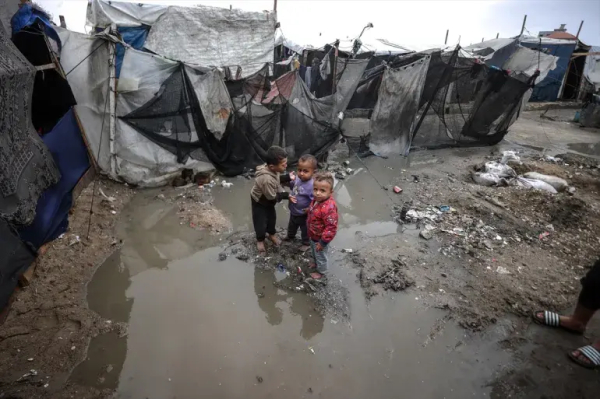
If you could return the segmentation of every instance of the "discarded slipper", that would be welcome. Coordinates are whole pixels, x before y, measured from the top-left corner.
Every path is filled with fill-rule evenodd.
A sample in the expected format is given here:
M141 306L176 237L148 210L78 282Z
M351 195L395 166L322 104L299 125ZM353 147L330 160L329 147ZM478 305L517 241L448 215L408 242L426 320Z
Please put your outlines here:
M533 321L541 325L557 328L560 328L573 334L582 335L583 331L571 329L560 324L560 315L557 313L549 311L543 311L539 310L532 313ZM543 312L543 317L539 317L538 314Z
M591 369L595 369L600 368L600 353L597 349L590 345L586 345L588 346L581 347L574 351L568 353L569 358L579 365L586 368ZM588 361L581 360L580 355L583 355ZM574 354L579 351L579 355Z

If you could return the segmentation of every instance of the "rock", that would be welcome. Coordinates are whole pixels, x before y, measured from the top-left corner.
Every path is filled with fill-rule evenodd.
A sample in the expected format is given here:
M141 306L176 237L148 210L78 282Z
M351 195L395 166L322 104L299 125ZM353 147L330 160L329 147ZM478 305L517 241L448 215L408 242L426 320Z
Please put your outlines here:
M420 237L426 240L429 240L433 238L435 231L435 227L434 227L431 225L426 225L420 232Z
M567 189L567 193L570 195L574 195L576 191L576 188L574 187L570 187Z
M346 167L348 167L350 163L347 159L345 162L344 160L342 164Z
M219 254L219 261L223 261L227 259L227 254L223 252L222 252L220 253Z
M262 383L263 382L263 378L260 376L256 376L256 379L258 383Z
M236 256L237 259L243 261L247 261L249 260L249 256L246 254L240 254Z

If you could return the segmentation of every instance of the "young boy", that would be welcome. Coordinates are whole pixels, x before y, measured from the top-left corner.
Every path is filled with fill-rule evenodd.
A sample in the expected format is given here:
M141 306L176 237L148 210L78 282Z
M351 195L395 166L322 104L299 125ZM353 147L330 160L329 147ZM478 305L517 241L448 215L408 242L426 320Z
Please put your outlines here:
M289 193L285 191L281 185L283 183L288 183L296 177L292 171L289 175L279 175L287 169L287 154L283 148L277 146L273 146L268 149L266 156L266 164L258 167L255 176L255 182L251 191L252 217L257 240L257 246L259 253L265 253L265 248L264 241L268 233L271 240L275 245L279 245L280 241L276 235L276 213L275 206L278 201L289 198Z
M314 198L309 207L307 224L312 252L315 259L315 265L317 272L310 273L312 278L317 279L322 278L327 269L327 259L328 245L334 238L337 232L338 220L337 206L335 201L332 196L334 180L330 173L319 173L314 176L313 192Z
M307 225L307 214L309 206L313 199L313 175L317 167L317 160L314 156L307 154L300 157L298 161L297 177L291 181L290 186L292 191L289 198L289 204L290 216L286 240L290 241L294 239L299 228L301 232L302 245L299 249L303 252L309 249L309 239Z

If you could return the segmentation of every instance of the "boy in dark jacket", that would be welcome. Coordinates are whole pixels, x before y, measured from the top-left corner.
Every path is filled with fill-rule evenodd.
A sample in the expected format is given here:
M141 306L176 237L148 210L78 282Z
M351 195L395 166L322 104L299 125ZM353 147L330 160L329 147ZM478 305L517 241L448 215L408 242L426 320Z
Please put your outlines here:
M276 234L276 215L275 204L284 199L289 199L289 193L284 190L281 184L289 182L296 177L292 171L289 175L280 176L287 169L287 154L283 148L277 146L273 146L268 149L266 157L266 164L258 167L255 176L255 182L251 191L252 217L257 240L257 247L260 253L265 253L265 248L264 241L268 233L271 240L275 245L279 245L280 241Z
M315 266L317 271L310 274L315 279L320 279L327 269L327 260L328 245L334 238L337 232L338 222L338 216L337 205L332 196L334 180L330 173L319 173L314 176L314 198L309 207L307 224L312 252L315 259Z

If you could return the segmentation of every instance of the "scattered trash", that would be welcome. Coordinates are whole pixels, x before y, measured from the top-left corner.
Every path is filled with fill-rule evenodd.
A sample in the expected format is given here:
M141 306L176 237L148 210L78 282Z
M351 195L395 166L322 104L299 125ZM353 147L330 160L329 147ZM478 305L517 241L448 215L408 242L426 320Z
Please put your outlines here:
M346 174L351 175L352 175L354 171L352 168L348 168L345 170Z
M332 319L330 320L331 324L335 324L334 325L338 323L338 320Z
M442 212L449 212L451 209L451 207L446 205L441 205L443 206L439 206L439 210Z
M502 178L495 174L490 173L478 172L472 172L471 176L474 182L479 185L486 186L497 186L502 184L507 182Z
M219 261L223 261L226 260L228 255L224 252L220 252L218 256L219 256Z
M111 214L116 215L117 213L114 209L113 211L112 209Z
M417 175L411 175L412 179L413 177L413 182L416 183L417 183L421 180L419 180L419 176Z
M574 195L576 191L576 188L574 187L570 187L567 189L567 193L570 195Z
M26 360L30 362L34 360L34 358L28 358L28 359Z
M71 350L75 350L76 348L77 347L73 346L72 345Z
M542 181L551 185L556 191L561 192L567 190L569 186L567 181L561 178L555 176L547 175L535 172L529 172L522 175L526 178L538 180Z
M278 263L277 268L277 270L281 272L285 272L285 267L283 263Z
M256 376L256 379L258 383L262 383L263 381L263 377L259 376Z
M165 195L161 193L162 194L159 194L155 197L158 199L163 200L165 199Z
M335 174L335 178L339 180L344 180L346 176L345 175L343 172L336 172Z
M72 246L76 244L77 243L81 242L80 238L79 236L75 236L73 240L69 243L69 246Z
M547 162L560 163L562 162L562 159L557 157L549 156L548 155L544 158Z
M398 194L402 192L403 191L402 188L401 188L398 186L394 186L393 191Z
M353 249L342 249L342 253L353 253Z
M105 198L103 199L109 202L113 202L117 199L111 196L108 196L103 192L101 188L98 189L98 190L100 194Z
M505 268L501 266L498 266L496 270L497 273L500 274L510 274L510 272Z
M547 237L550 236L550 232L546 232L548 231L544 232L539 235L539 239L542 240Z
M496 175L499 177L509 178L516 177L516 172L509 166L505 164L497 162L487 162L484 166L484 172Z
M304 290L304 286L302 285L298 286L294 289L299 292L299 291L303 291Z
M225 188L231 188L233 185L233 183L228 182L227 183L224 179L221 184L222 187Z
M310 347L308 348L314 355L315 353L315 352L313 348L314 347Z
M435 230L436 230L434 226L430 225L426 225L420 232L420 237L426 240L429 240L433 238Z
M343 161L342 164L343 166L348 167L350 163L347 159L346 161Z

